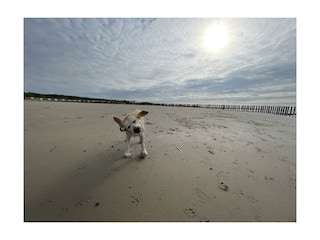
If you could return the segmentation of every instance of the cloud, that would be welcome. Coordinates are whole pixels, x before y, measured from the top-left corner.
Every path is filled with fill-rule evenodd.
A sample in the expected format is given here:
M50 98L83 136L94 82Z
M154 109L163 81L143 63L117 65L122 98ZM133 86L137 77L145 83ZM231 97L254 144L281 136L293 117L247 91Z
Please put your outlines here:
M84 96L162 102L238 102L266 102L295 104L296 78L296 19L125 19L98 19L25 19L24 37L25 91L79 95ZM230 41L221 52L213 54L202 47L203 34L208 27L216 23L224 24L229 28Z

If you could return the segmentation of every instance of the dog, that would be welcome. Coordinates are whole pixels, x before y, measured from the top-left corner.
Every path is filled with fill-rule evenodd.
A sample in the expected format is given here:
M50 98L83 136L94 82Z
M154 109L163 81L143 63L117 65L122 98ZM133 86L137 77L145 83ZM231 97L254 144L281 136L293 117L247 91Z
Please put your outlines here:
M114 121L120 126L120 131L125 132L126 134L126 139L127 149L124 154L124 157L128 158L131 157L130 146L130 141L131 137L135 137L138 136L140 137L141 149L140 157L145 158L148 154L148 153L145 147L144 130L145 132L144 123L144 116L148 114L148 111L145 111L136 109L136 110L126 115L123 121L117 117L113 117Z

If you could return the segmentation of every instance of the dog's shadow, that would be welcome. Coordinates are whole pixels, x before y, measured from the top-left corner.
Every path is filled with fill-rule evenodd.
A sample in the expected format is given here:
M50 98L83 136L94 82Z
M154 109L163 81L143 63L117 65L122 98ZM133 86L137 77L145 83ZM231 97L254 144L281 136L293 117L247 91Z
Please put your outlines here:
M97 184L96 185L102 182L102 177L105 181L110 177L115 174L128 165L135 162L141 161L144 159L140 157L140 151L141 145L139 141L131 141L131 149L134 153L131 157L127 158L124 157L125 144L124 141L118 141L113 143L110 147L96 155L92 156L85 170L87 176L89 177L93 175L97 178L96 180Z
M118 174L121 170L132 163L143 160L139 156L139 154L135 154L130 158L123 158L124 144L123 140L111 143L113 144L100 152L100 153L91 155L87 154L83 159L79 159L79 164L65 172L58 181L51 183L41 195L33 197L33 200L25 205L25 221L72 221L76 220L84 221L87 219L75 219L77 207L83 207L83 206L95 204L95 200L93 198L93 191L111 178L114 175ZM133 142L134 148L139 147L137 142ZM59 216L59 212L64 211L63 217Z

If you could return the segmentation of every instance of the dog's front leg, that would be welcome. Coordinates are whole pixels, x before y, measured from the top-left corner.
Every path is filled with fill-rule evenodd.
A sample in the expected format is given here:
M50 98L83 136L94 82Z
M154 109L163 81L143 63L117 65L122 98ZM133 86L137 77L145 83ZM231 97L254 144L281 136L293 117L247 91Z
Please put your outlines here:
M131 136L127 135L126 134L126 139L127 149L124 154L124 157L128 158L131 157L130 148L130 140Z
M145 147L144 136L144 134L141 134L140 137L141 148L142 146L141 151L140 157L143 158L147 156L148 154L148 153Z

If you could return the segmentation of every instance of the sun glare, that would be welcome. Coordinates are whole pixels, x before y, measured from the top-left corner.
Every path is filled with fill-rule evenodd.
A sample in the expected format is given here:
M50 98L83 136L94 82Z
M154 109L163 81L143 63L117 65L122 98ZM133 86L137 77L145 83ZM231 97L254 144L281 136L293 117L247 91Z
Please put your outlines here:
M227 27L223 25L216 25L207 29L204 36L203 43L206 48L211 51L216 52L220 50L227 44L229 40L228 31Z

